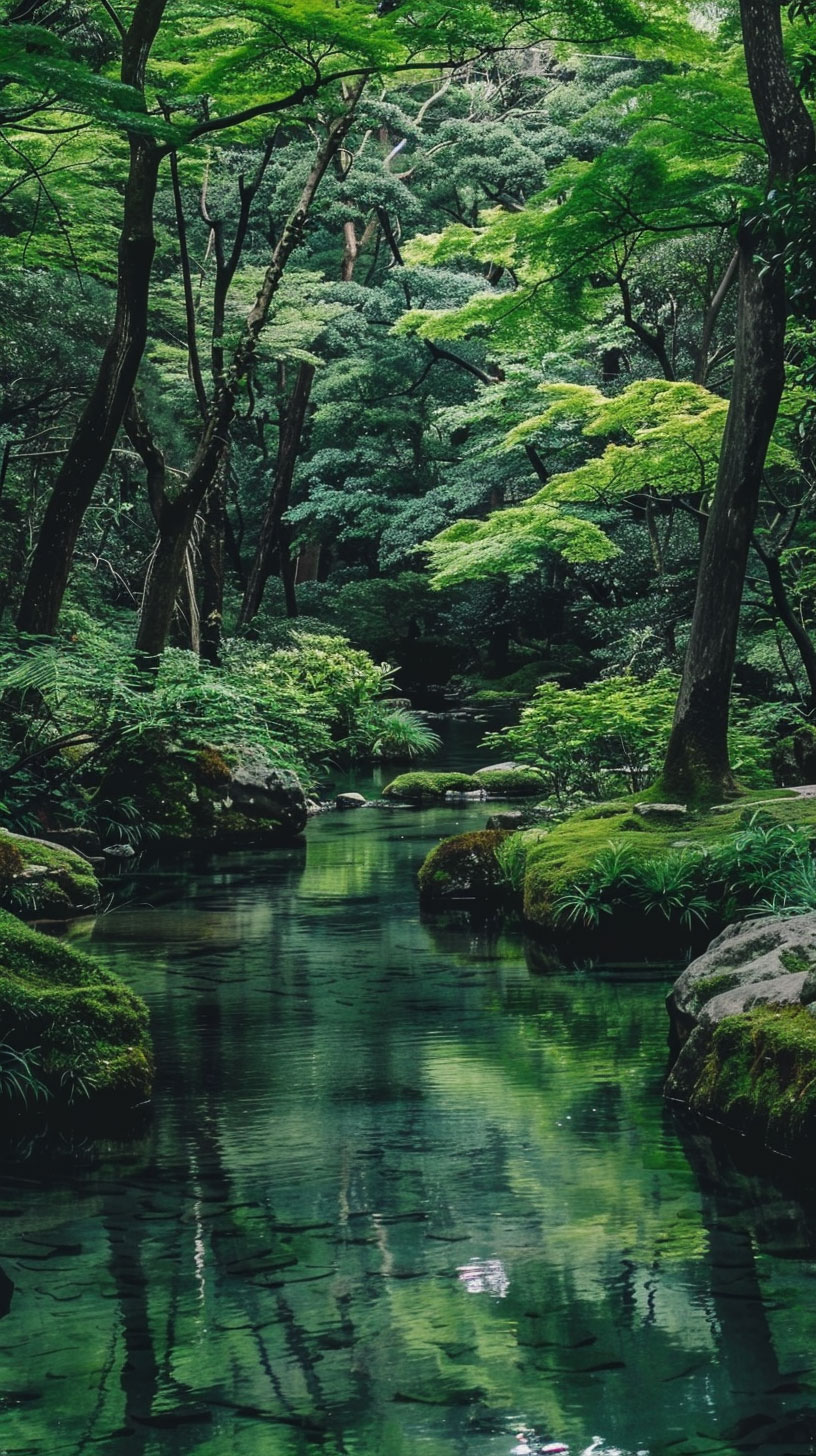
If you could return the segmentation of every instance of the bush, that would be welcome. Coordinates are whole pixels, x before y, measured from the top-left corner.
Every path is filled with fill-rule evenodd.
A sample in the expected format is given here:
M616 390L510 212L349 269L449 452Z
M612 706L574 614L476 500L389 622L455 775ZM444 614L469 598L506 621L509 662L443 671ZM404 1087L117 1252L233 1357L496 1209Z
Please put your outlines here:
M164 741L197 761L200 782L214 784L225 768L224 752L231 749L259 748L273 765L298 773L308 784L330 762L349 758L416 757L437 747L436 734L411 713L388 706L392 670L336 635L288 630L277 647L245 642L227 642L221 668L206 667L190 652L170 648L163 656L156 681L149 692L135 666L129 639L75 611L66 615L69 640L29 643L21 657L21 645L12 641L0 655L0 691L4 691L7 729L14 715L14 732L0 733L0 796L15 827L39 833L44 811L52 823L88 823L110 835L99 819L115 813L115 805L104 805L98 796L107 763L129 743Z
M561 804L571 799L599 800L619 792L640 793L659 776L673 718L678 688L677 678L663 671L644 683L631 675L606 678L580 689L565 689L549 682L540 685L516 725L485 737L485 745L534 766L543 776L545 792ZM767 751L761 739L738 728L730 735L734 766L746 784L756 787L771 782Z

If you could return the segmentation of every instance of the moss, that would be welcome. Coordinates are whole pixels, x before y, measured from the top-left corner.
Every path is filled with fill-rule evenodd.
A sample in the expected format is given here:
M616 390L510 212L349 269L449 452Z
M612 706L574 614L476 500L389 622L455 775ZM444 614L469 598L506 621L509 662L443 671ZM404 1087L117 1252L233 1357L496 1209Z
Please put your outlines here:
M641 794L629 800L617 800L584 809L531 840L528 854L524 904L525 918L534 926L552 928L552 903L571 885L583 885L598 854L625 836L628 850L635 861L657 859L678 847L678 825L655 816L641 817L634 812L636 803L644 802L649 796ZM682 827L682 845L710 847L747 825L760 807L768 822L799 825L810 829L816 842L816 800L765 790L742 796L735 802L690 812ZM609 930L609 917L604 920L604 930Z
M421 897L425 903L455 899L474 899L497 902L504 898L506 891L506 879L496 856L495 849L509 837L509 831L483 830L456 836L443 841L428 855L419 872L418 877Z
M690 1100L691 1109L758 1137L770 1147L793 1154L812 1147L816 1141L816 1020L807 1008L760 1006L742 1014L726 1018L717 1026Z
M520 767L515 769L499 770L484 769L477 771L475 776L479 785L492 795L507 797L539 797L544 791L547 784L542 774L532 768Z
M0 837L0 883L7 883L22 872L24 865L24 860L18 848L10 839Z
M735 987L740 982L740 978L735 972L723 972L703 978L695 982L693 990L695 1011L699 1011L700 1008L715 997Z
M485 787L474 775L454 773L412 772L398 776L382 790L385 797L420 803L424 801L441 800L447 792L475 792Z
M22 911L46 915L69 915L94 909L99 904L100 888L93 867L84 857L70 850L38 840L6 835L0 833L0 906L12 905ZM48 873L37 878L26 878L26 871L43 867ZM8 877L2 869L3 864L13 867Z
M813 970L813 963L804 955L793 950L783 950L780 955L780 961L785 970L794 974L806 974Z
M232 776L230 767L221 753L216 749L210 746L205 746L196 753L194 764L194 773L199 784L212 788L224 787L230 780Z
M4 1042L30 1060L49 1096L48 1106L60 1107L75 1100L96 1108L112 1105L128 1108L149 1098L153 1078L146 1005L117 977L67 945L36 932L6 912L0 911L0 1018Z

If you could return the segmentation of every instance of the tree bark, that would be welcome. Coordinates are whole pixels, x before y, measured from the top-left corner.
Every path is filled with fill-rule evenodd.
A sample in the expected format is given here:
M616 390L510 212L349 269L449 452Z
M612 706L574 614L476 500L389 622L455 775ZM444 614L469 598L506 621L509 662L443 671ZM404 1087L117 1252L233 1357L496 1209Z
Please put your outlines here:
M729 706L743 587L766 452L775 423L784 382L784 345L787 307L784 275L780 267L760 268L754 257L760 238L745 220L739 238L739 295L734 376L714 498L701 553L696 601L675 718L662 776L662 789L674 798L713 799L735 792L727 741ZM749 83L768 154L770 179L792 178L814 161L814 127L785 64L778 0L741 0L742 25Z
M275 248L255 303L249 313L230 367L216 391L184 488L167 512L162 512L156 551L144 591L136 651L145 666L154 666L166 645L181 568L196 515L217 477L228 443L240 387L249 370L273 299L278 292L288 260L301 242L305 224L320 183L352 124L356 103L362 90L361 82L345 112L330 125L297 204Z
M208 498L206 505L200 555L201 593L201 613L200 654L203 660L214 666L220 665L221 657L225 577L226 497L228 462L225 458L217 480Z
M80 417L53 488L36 543L18 615L19 630L51 636L56 628L81 524L111 452L133 388L146 342L150 275L155 249L153 209L161 152L151 137L131 132L129 172L125 188L123 222L119 240L116 310L113 325L91 394ZM168 0L139 0L130 26L123 39L121 80L143 94L146 64Z
M250 571L238 620L239 629L245 627L257 614L270 571L274 551L281 546L280 529L282 518L288 507L301 438L315 373L315 366L304 361L299 367L292 393L283 412L280 432L274 484L264 515L254 559Z
M778 618L794 641L808 682L810 708L816 707L816 648L809 634L791 606L784 580L782 569L778 556L765 550L755 541L754 546L766 569L773 604Z

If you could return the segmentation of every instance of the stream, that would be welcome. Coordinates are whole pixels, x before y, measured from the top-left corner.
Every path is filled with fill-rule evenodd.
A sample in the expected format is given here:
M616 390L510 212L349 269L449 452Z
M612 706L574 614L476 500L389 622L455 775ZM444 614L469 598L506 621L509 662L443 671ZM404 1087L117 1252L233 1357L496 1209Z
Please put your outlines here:
M457 809L374 809L317 817L300 847L179 860L132 876L124 902L72 931L73 940L124 976L150 1004L159 1074L152 1123L135 1144L30 1145L0 1164L0 1456L172 1456L527 1456L553 1444L575 1456L704 1456L708 1452L795 1456L816 1451L816 1207L804 1191L740 1170L726 1151L680 1121L660 1100L666 1057L665 975L647 970L539 972L520 932L473 927L463 915L422 922L414 872L439 837L485 824L484 805ZM376 789L357 775L337 787Z

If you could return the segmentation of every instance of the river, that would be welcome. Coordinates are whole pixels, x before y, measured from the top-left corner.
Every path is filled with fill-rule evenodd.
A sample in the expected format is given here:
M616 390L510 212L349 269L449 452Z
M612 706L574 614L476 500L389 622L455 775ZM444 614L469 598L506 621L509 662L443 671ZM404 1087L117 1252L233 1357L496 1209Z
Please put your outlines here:
M751 1451L786 1456L816 1451L816 1220L811 1202L766 1178L740 1172L722 1149L678 1122L659 1096L666 1061L665 978L655 972L531 971L522 935L474 927L461 917L422 923L413 878L426 851L441 835L484 824L483 805L457 810L370 809L313 820L304 847L179 861L134 876L128 901L74 932L75 940L122 974L150 1002L159 1072L152 1125L136 1144L32 1145L0 1174L0 1454L108 1456L512 1456L559 1444L573 1456L698 1456Z

